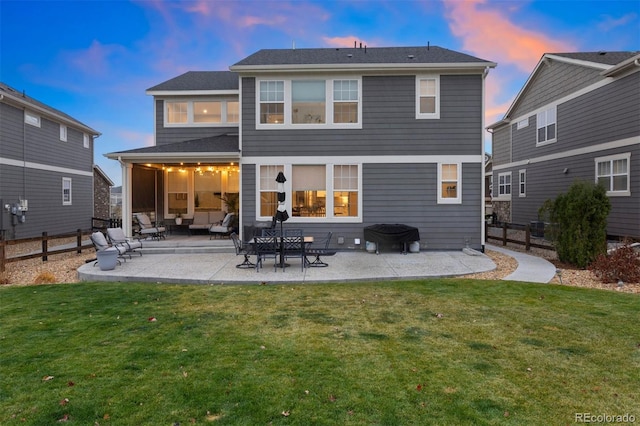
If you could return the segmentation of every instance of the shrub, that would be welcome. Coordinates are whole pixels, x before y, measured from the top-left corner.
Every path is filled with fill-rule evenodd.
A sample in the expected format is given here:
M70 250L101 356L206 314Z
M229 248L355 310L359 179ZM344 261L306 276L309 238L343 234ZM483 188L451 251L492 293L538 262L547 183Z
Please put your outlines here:
M560 194L555 200L546 202L544 208L549 212L549 218L553 225L553 237L559 260L583 268L587 267L600 253L606 253L606 235L607 217L612 207L603 187L594 183L589 183L582 181L576 181L571 186L566 194Z
M50 272L46 271L38 274L34 280L34 284L43 284L56 283L57 281L55 275Z
M625 241L623 245L615 250L610 254L600 254L588 268L604 283L616 283L620 281L630 283L636 283L640 282L640 253L636 252L629 242Z

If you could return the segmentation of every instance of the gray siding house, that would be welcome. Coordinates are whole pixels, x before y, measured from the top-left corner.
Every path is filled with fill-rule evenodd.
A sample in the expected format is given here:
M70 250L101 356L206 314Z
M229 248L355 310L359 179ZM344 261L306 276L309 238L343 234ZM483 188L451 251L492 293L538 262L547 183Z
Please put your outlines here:
M52 235L90 228L94 208L93 165L93 140L100 135L97 131L66 114L13 89L4 83L0 83L0 231L5 239L16 239L38 236L45 232Z
M524 224L538 220L538 210L545 200L554 198L567 190L575 180L592 181L605 185L612 205L607 231L610 236L640 238L640 54L636 52L581 52L545 54L541 59L502 120L489 126L493 141L493 207L500 221Z
M200 209L227 209L206 194L240 194L240 226L271 220L277 208L277 175L281 170L285 176L286 207L290 217L285 226L302 228L313 235L333 231L332 245L346 249L364 249L363 229L370 225L385 223L410 225L419 228L422 249L457 249L467 246L482 249L484 242L484 151L483 147L484 79L495 63L443 48L423 47L291 49L263 49L231 66L229 72L187 73L147 90L154 97L156 146L107 155L124 163L123 174L130 186L123 188L123 213L125 217L144 207L169 220L176 211L188 217ZM153 174L146 187L158 196L145 207L138 200L139 173Z

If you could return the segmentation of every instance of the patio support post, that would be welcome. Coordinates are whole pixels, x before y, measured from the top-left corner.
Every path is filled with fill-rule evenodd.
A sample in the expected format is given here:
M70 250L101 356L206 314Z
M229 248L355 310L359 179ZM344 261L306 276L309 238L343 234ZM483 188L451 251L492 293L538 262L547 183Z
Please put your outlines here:
M132 171L133 165L130 163L121 162L122 172L122 227L126 236L131 237L133 236L132 225L133 212L132 211Z

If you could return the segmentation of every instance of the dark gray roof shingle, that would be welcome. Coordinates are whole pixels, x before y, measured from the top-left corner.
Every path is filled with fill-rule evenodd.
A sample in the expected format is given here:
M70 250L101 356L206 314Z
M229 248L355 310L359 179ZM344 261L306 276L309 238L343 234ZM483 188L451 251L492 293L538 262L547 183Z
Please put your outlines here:
M190 71L148 89L148 91L174 91L197 90L239 90L238 74L230 71Z
M239 153L239 135L230 133L228 134L220 135L162 145L149 147L140 148L118 152L121 154L133 154L138 153L145 154L156 153L160 154L165 153L209 153L213 152L222 153Z
M27 95L23 92L21 92L3 82L0 82L0 94L6 94L18 99L22 103L29 104L42 109L54 115L56 115L87 129L91 129L96 134L100 133L71 116L61 111L39 101Z
M611 52L605 51L601 51L597 52L580 52L558 53L550 53L550 55L565 57L571 59L593 62L612 66L624 61L638 54L638 52L628 51L615 51Z
M361 64L410 64L414 63L431 64L474 63L491 62L462 53L435 46L416 46L416 47L330 48L302 49L262 49L235 64L230 68L248 66L306 65L334 64L338 65Z

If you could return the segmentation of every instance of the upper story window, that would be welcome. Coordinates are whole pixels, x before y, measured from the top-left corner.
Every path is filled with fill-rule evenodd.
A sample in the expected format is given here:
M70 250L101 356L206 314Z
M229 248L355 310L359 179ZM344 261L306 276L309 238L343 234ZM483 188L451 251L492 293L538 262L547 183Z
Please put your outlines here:
M37 127L41 127L41 120L40 116L28 111L24 111L24 122L27 124Z
M440 109L439 76L417 76L416 81L416 119L439 119Z
M629 168L630 162L630 153L597 158L595 160L596 182L604 186L607 191L607 195L612 196L630 196L630 172Z
M359 79L296 79L292 80L256 80L257 97L256 120L258 129L291 128L316 128L320 126L342 127L360 127L361 117L361 104L360 99L361 83Z
M260 115L259 123L264 124L284 124L284 81L260 81L259 93Z
M438 163L438 203L443 204L458 204L462 202L460 185L461 179L461 164L457 163L449 164Z
M358 82L355 80L334 80L333 99L334 123L358 123L358 103L359 97Z
M184 127L188 126L199 127L205 127L221 125L225 125L230 123L237 124L239 121L239 105L238 101L226 100L203 100L191 101L183 100L181 101L165 101L165 127Z
M323 124L326 122L326 89L324 80L311 80L295 81L291 81L291 104L292 108L291 123L296 124L306 123Z
M68 130L66 125L60 124L60 140L63 141L67 141L68 134Z
M88 134L84 133L83 136L83 147L86 148L90 148L90 137Z
M545 110L537 114L537 145L548 143L555 142L556 138L556 106Z

